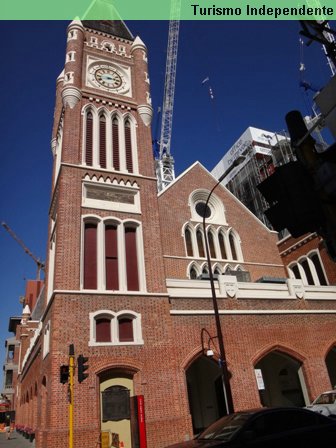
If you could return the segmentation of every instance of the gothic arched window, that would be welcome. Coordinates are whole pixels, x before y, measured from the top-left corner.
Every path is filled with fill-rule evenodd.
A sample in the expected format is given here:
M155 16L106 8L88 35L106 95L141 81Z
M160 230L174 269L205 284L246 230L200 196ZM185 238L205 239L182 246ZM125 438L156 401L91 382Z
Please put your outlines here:
M119 290L118 267L118 255L117 232L117 226L113 224L109 224L105 226L105 260L106 282L106 290Z
M104 115L99 116L99 164L101 168L106 168L106 119Z
M204 247L203 240L203 236L201 231L199 230L197 230L196 235L198 250L200 258L201 257L205 257Z
M84 233L84 289L97 289L97 223L85 222Z
M192 257L193 255L192 238L191 232L189 228L186 228L185 231L185 240L187 255Z
M85 161L86 165L92 166L93 164L93 116L91 111L89 111L86 116L86 125L85 146Z
M133 172L133 164L132 147L131 130L131 126L129 120L126 120L125 125L125 152L126 164L126 168L128 172Z
M215 244L214 241L213 233L210 230L208 233L208 240L210 255L212 258L216 258Z
M138 262L137 250L136 243L136 233L137 229L132 225L126 224L125 227L125 246L126 266L127 290L134 291L138 291L139 289Z
M238 259L237 257L236 244L235 238L232 232L230 232L229 237L229 242L231 250L232 258L233 260L237 260Z
M114 169L118 171L120 170L120 157L119 136L119 123L117 118L115 117L112 122L112 138L113 156L112 154L113 165Z
M120 291L135 291L144 290L145 286L145 277L144 268L143 251L138 249L142 246L142 237L140 225L136 222L127 221L123 222L112 218L108 218L101 220L97 217L86 217L84 222L83 231L83 250L82 287L85 289L94 289L112 291L116 290Z
M221 258L223 259L227 259L226 249L225 246L224 237L222 232L220 232L218 236L219 245L221 254Z

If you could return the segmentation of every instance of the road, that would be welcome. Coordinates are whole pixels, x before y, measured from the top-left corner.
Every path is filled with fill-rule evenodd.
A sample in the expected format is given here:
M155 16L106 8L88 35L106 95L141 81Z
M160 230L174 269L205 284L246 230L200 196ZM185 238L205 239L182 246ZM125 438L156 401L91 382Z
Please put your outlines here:
M6 441L6 437L5 433L0 432L0 448L32 448L36 447L34 442L30 442L15 431L11 433L11 439Z

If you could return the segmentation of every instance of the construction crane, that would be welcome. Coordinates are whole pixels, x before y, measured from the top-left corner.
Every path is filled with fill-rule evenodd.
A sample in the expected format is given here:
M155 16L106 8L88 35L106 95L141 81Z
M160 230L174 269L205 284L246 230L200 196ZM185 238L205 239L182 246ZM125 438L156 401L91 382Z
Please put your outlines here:
M314 41L315 41L321 44L327 60L332 76L336 75L336 44L335 40L336 32L330 28L328 21L324 20L319 20L315 21L300 21L302 29L299 33L309 39L306 45L310 45ZM314 0L314 3L320 7L321 5L319 0Z
M159 150L155 162L159 193L165 188L175 179L174 164L174 160L170 152L174 99L178 45L179 29L180 21L175 19L180 17L181 0L172 0L171 4L168 39L165 80L163 103L162 112L161 130L159 142Z
M33 254L25 245L22 240L20 240L11 228L4 222L0 223L8 232L18 243L23 249L25 252L27 254L33 259L37 266L37 280L40 280L41 269L42 270L44 271L45 265L42 261Z

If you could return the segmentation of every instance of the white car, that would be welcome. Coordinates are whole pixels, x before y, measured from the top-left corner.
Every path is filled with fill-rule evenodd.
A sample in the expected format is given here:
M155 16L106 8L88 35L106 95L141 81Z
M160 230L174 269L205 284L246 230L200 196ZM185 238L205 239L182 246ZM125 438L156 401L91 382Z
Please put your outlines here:
M323 393L315 399L311 405L306 406L306 409L308 409L326 416L335 417L336 417L336 390L332 390L332 391L325 392Z

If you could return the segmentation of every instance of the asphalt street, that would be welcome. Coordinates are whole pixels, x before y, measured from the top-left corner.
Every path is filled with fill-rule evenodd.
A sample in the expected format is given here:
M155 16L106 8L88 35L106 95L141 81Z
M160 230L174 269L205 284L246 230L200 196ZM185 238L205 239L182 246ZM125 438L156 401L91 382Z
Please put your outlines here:
M6 436L5 433L0 433L0 448L32 448L36 447L34 442L30 442L22 436L15 431L11 433L11 437L10 440L6 440Z

